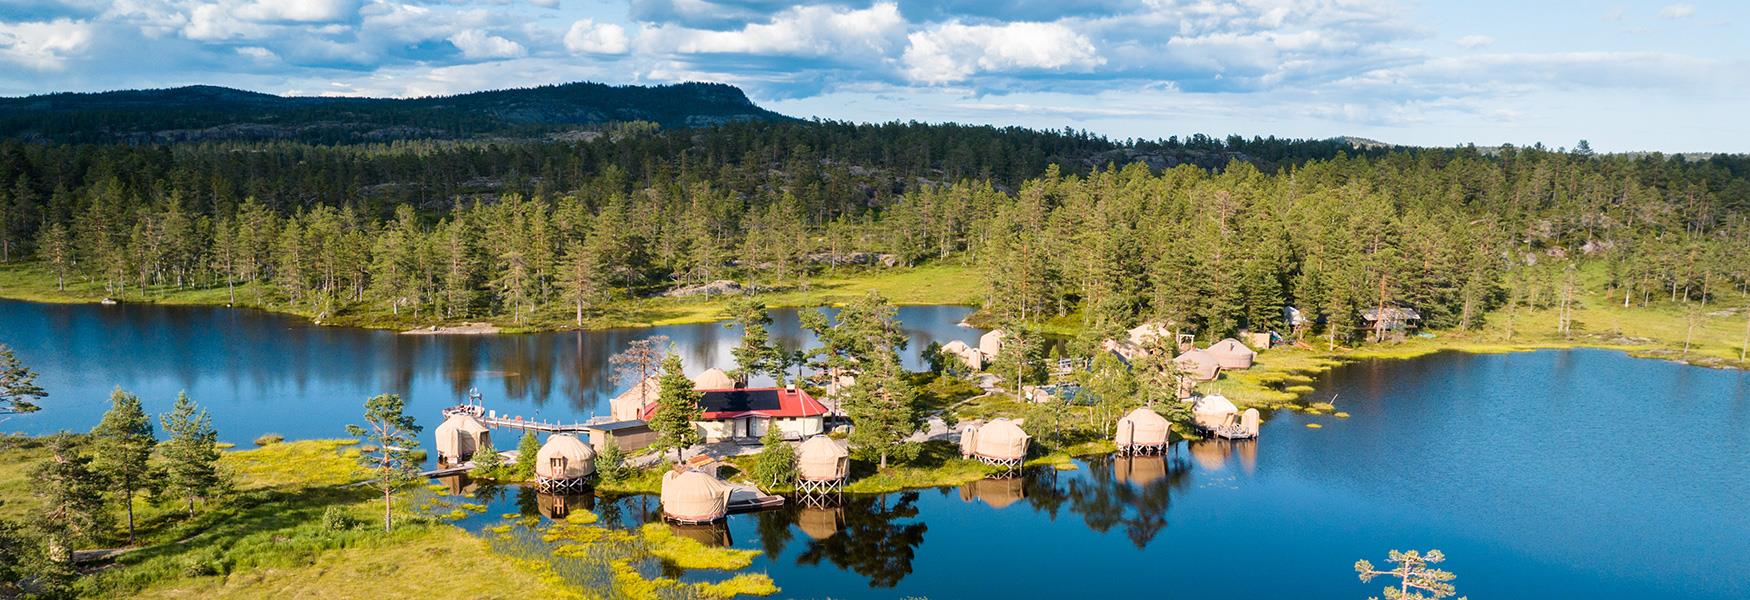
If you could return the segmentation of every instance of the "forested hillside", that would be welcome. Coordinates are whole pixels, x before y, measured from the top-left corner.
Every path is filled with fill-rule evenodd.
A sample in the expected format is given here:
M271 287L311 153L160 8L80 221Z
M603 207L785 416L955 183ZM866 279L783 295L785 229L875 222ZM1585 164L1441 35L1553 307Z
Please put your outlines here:
M537 314L587 317L608 302L720 278L782 288L832 264L952 262L975 265L991 287L986 308L995 319L1031 321L1076 314L1095 336L1151 318L1172 319L1213 338L1242 328L1282 330L1282 305L1295 304L1323 323L1309 332L1339 341L1361 338L1361 311L1383 304L1414 306L1432 326L1465 328L1490 311L1565 303L1582 262L1608 266L1610 284L1627 303L1708 298L1750 283L1750 159L1723 155L1698 163L1655 155L1625 157L1507 148L1486 156L1473 150L1353 149L1344 141L1203 138L1121 142L1080 133L943 125L770 122L687 129L620 127L588 140L424 141L351 145L245 142L162 145L0 143L0 253L7 261L34 260L61 281L99 281L110 296L127 298L145 288L247 288L247 303L329 315L367 309L431 321L482 318L520 323Z
M489 137L535 137L585 126L634 121L654 122L665 127L705 126L738 121L787 119L753 104L737 87L718 84L690 83L665 86L609 86L589 82L518 89L486 91L453 96L400 99L332 97L288 97L209 86L88 93L63 93L0 99L0 137L59 142L157 142L284 139L311 142L354 142Z

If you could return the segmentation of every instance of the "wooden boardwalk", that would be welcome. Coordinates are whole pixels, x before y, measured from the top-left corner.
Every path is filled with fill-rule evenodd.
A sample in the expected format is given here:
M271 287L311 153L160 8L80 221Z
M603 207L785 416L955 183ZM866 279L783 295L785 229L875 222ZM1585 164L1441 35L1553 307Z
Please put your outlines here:
M443 413L446 418L453 414L468 414L488 427L516 429L549 433L583 433L592 423L586 422L565 423L554 421L527 419L521 416L501 415L487 411L479 404L472 403L454 406L444 409Z

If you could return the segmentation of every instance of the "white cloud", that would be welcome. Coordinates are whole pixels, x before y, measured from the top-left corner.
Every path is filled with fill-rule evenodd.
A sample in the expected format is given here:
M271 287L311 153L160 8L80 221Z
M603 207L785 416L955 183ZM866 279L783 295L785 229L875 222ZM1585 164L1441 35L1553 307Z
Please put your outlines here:
M1694 6L1689 4L1673 4L1662 7L1659 13L1659 16L1666 19L1683 19L1693 16L1695 12Z
M596 23L590 19L583 19L573 23L563 38L564 47L572 53L623 54L629 50L629 41L625 30L619 25L611 23Z
M269 63L276 62L280 59L277 54L266 48L253 46L235 48L238 55L246 57L258 62Z
M88 22L58 19L53 21L8 23L0 21L0 59L37 70L45 71L58 69L62 67L66 58L85 49L91 43L92 27Z
M1495 42L1494 38L1484 35L1466 35L1457 38L1456 43L1461 47L1467 49L1473 49L1491 45Z
M238 6L229 8L237 17L246 20L268 22L282 21L306 23L322 23L347 20L357 16L359 9L359 0L257 0Z
M1105 63L1088 38L1059 23L1013 23L1002 25L966 25L956 21L928 30L911 33L902 59L907 77L917 83L936 84L963 81L980 72L1004 72L1034 69L1084 71Z
M906 24L895 3L881 2L864 9L852 9L836 6L796 6L776 14L768 22L747 24L740 29L722 31L665 25L644 27L639 37L642 49L650 52L688 54L727 54L732 53L766 55L831 56L855 62L861 57L886 55L905 30Z
M494 59L513 58L523 56L527 53L526 48L519 43L500 36L492 35L478 29L469 29L451 35L447 40L462 51L464 57L472 59Z

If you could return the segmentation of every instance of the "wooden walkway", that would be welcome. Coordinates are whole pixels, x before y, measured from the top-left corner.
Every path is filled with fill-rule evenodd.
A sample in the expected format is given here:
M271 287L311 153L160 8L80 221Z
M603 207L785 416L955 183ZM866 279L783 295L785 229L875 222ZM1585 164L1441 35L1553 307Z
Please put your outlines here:
M485 411L477 405L459 405L444 409L443 413L446 418L453 414L469 414L488 427L516 429L549 433L583 433L592 423L582 422L565 423L553 421L526 419L520 416L499 415Z
M496 427L537 431L547 433L582 433L589 427L587 423L575 422L569 424L554 422L529 420L519 416L484 416L477 419L489 427Z

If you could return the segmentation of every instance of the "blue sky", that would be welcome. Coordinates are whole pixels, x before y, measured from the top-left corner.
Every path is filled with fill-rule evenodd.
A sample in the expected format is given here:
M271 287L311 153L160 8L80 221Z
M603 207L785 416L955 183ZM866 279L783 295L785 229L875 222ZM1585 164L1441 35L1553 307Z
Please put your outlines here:
M771 0L0 0L0 95L212 84L285 94L416 96L582 80L645 84L697 80L739 84L759 103L786 114L861 121L916 120L1082 128L1119 138L1198 133L1321 137L1355 135L1408 144L1512 143L1569 146L1584 138L1601 151L1750 151L1750 2L1635 3L1514 1L1041 0L995 3L960 0L864 0L803 5Z

